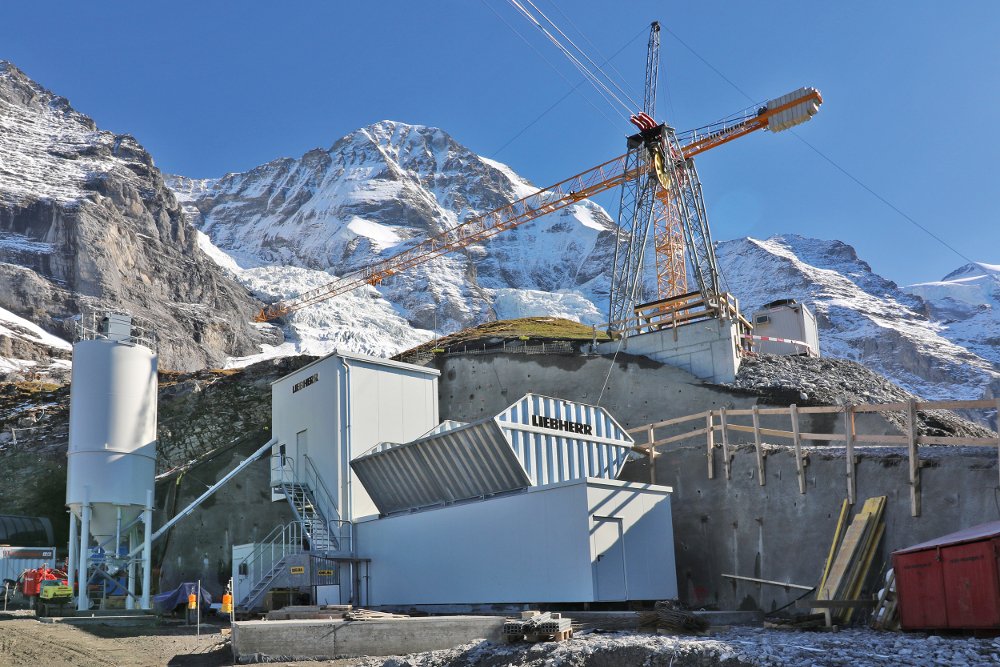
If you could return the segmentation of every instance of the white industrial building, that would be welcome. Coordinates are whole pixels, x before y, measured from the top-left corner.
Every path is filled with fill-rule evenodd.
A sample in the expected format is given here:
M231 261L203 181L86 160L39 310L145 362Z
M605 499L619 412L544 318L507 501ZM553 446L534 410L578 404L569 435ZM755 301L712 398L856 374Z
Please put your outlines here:
M755 341L755 348L759 353L781 355L802 355L814 357L820 357L819 337L817 321L815 316L806 305L793 299L781 299L766 304L753 314L754 335L760 340ZM767 340L771 338L781 340Z
M273 383L272 497L291 504L297 521L277 529L265 543L234 546L234 598L244 610L261 606L268 588L285 587L310 590L317 601L379 606L514 603L531 604L665 599L677 597L669 487L622 482L616 478L633 451L633 440L604 409L528 393L501 413L472 423L438 422L437 370L338 351Z

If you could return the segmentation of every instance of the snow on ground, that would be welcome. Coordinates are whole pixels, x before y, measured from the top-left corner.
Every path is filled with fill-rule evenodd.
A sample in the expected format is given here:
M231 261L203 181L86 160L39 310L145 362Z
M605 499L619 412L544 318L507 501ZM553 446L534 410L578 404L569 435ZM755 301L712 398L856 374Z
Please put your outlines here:
M227 367L240 367L275 357L305 354L322 356L340 349L381 357L388 357L432 339L433 332L412 328L374 288L367 287L316 304L287 316L286 342L277 346L264 345L260 354L229 359ZM335 277L325 272L300 268L276 266L237 270L234 274L238 280L265 301L271 302L281 298L288 298L334 281Z
M50 347L68 351L72 349L71 343L48 333L35 324L0 307L0 335L5 335L14 338L19 338Z
M563 318L587 324L594 325L605 322L606 318L598 307L578 292L570 291L548 292L507 288L493 290L494 301L493 307L499 320L541 316Z
M626 632L580 634L567 641L530 644L496 645L485 642L470 643L453 649L385 658L368 658L357 663L358 667L555 667L609 667L613 665L653 667L691 667L707 665L778 667L813 667L817 666L878 667L947 665L951 667L1000 664L1000 640L870 631L866 629L849 629L836 632L805 632L746 627L733 627L708 636L657 635Z

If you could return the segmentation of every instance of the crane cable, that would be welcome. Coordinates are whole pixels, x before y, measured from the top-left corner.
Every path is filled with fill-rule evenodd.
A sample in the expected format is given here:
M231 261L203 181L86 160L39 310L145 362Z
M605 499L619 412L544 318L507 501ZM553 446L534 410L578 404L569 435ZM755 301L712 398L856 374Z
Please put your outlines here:
M971 259L940 237L914 219L862 181L811 143L798 134L795 130L791 128L790 133L811 150L852 181L896 213L969 264L977 265L978 263ZM734 89L752 102L753 98L718 69L674 33L664 26L665 30L675 39ZM986 271L986 275L1000 285L1000 276Z
M490 9L506 26L526 44L568 84L572 85L570 79L559 69L503 16L486 0L482 0L484 5ZM581 85L590 80L585 77L573 87L566 94L537 117L510 140L494 152L494 156L535 123L576 90ZM617 122L608 116L601 107L597 106L589 97L582 97L599 114L613 126L618 126ZM635 38L620 49L622 50L632 42Z
M548 40L554 44L586 78L590 80L600 95L625 119L634 114L637 107L630 107L593 72L561 42L530 12L517 0L507 0L511 5L531 23L541 30ZM540 15L554 27L560 34L564 34L552 21L539 11ZM530 0L525 1L538 11ZM590 59L580 51L584 58ZM608 76L601 70L602 75ZM620 107L616 106L615 101ZM612 85L618 86L612 82Z
M523 0L530 5L578 52L585 58L587 62L611 84L632 106L632 108L640 108L638 104L628 93L624 88L620 85L592 58L569 37L556 23L537 7L532 0ZM586 38L585 33L580 34Z

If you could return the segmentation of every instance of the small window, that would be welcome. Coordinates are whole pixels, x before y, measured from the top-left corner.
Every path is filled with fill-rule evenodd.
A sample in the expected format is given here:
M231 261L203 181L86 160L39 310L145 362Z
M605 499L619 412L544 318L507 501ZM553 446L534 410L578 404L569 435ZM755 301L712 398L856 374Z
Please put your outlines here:
M238 572L239 576L248 576L248 564L245 562L241 562L238 567Z
M284 466L286 462L286 445L282 443L279 446L280 465Z
M770 322L770 317L767 315L758 315L755 319L755 324L766 324Z

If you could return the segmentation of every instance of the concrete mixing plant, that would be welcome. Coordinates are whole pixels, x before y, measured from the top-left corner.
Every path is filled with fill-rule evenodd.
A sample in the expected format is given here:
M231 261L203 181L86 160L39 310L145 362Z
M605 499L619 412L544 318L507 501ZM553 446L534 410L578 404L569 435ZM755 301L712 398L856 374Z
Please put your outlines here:
M157 358L153 333L128 314L113 312L83 314L76 332L73 353L67 483L67 504L70 510L69 586L79 582L78 610L89 610L88 584L96 580L112 581L117 589L121 576L127 576L126 608L132 609L138 599L142 609L150 609L151 531L156 448ZM141 598L136 596L137 569L142 568Z

